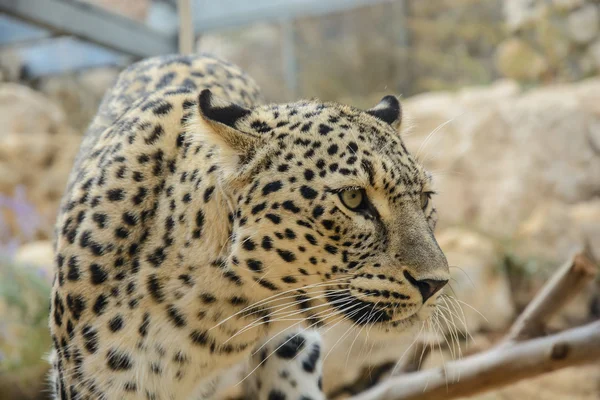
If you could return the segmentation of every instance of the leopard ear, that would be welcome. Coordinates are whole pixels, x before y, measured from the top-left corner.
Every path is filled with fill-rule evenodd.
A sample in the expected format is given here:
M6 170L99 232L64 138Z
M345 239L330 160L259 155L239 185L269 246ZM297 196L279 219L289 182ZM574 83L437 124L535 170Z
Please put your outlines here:
M189 121L188 130L192 142L198 142L207 143L216 147L215 162L221 167L224 179L235 179L245 167L247 167L261 141L260 137L256 134L243 130L242 123L253 111L248 109L214 96L210 90L206 89L201 92L198 101L198 118L193 118Z
M259 139L257 135L241 131L237 127L238 123L253 112L248 109L214 96L209 89L205 89L200 93L199 100L199 106L200 116L208 126L210 132L205 132L205 136L209 136L209 141L217 144L225 148L242 155L250 151L255 146Z
M387 123L397 130L400 130L402 119L402 110L400 102L398 97L391 95L383 97L381 101L374 107L366 111L369 114Z

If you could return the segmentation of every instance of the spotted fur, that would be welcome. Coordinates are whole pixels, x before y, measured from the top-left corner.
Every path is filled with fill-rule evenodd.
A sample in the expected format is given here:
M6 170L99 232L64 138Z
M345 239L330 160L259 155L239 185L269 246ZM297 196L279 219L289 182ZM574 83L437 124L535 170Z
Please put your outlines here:
M50 323L55 352L53 359L53 387L57 399L209 399L216 394L220 374L234 366L248 361L265 338L297 328L306 343L311 337L304 328L316 329L343 321L371 328L371 334L392 335L427 317L435 304L437 290L448 278L448 265L433 236L436 214L430 200L431 178L407 151L399 134L401 107L397 98L389 95L369 111L338 104L315 101L261 105L257 85L235 66L209 56L168 56L143 61L124 71L104 100L86 136L72 173L56 225L56 277L53 287ZM365 207L352 211L343 204L341 194L350 189L363 191ZM266 393L267 399L282 399L278 394ZM309 354L317 368L321 357Z

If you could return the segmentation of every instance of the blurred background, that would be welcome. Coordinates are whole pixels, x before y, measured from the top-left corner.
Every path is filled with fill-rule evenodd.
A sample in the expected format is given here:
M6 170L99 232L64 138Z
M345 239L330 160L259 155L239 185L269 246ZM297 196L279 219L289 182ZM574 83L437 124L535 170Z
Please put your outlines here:
M586 245L600 261L600 2L596 0L311 0L191 0L192 12L184 16L193 22L195 51L212 53L240 65L259 83L267 100L279 102L314 97L365 107L373 106L384 94L395 93L404 96L405 142L435 175L439 194L435 199L440 216L437 237L453 268L452 292L483 314L467 309L468 328L477 341L471 352L485 348L497 340L550 274L576 250ZM179 19L176 0L0 0L0 399L46 399L44 355L49 346L46 316L52 273L52 229L57 208L82 135L96 111L103 94L124 67L141 58L178 51ZM478 397L482 399L600 399L600 365L593 365L557 372ZM553 329L572 327L600 317L600 282L594 282L552 322Z

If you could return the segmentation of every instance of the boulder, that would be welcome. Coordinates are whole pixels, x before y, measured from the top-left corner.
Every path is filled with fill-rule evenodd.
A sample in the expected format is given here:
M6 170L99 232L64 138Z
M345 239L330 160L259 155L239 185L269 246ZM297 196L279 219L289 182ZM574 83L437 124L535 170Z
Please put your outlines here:
M80 136L66 133L49 134L45 132L7 133L0 137L0 197L4 219L8 221L10 236L18 238L21 242L50 237L61 197L66 185L67 179L80 143Z
M26 134L42 132L52 134L71 132L73 131L68 125L66 115L63 110L52 102L46 97L30 88L22 85L11 83L4 83L0 85L0 125L2 128L1 136L7 133L22 133Z
M590 45L588 50L590 58L594 63L595 67L599 70L600 70L600 37L590 44Z
M585 4L585 0L552 0L553 5L558 9L564 11L569 11L576 8L580 7Z
M534 23L539 19L541 14L543 14L545 7L539 2L528 0L508 0L504 2L504 12L505 22L509 31L513 32L518 31Z
M555 264L564 261L569 255L588 244L594 258L600 260L600 198L592 201L569 205L555 201L549 201L541 204L533 210L530 217L519 226L514 236L515 245L519 254L525 256L548 260Z
M550 82L574 82L596 74L600 69L597 42L600 38L600 4L594 0L508 0L504 2L505 20L510 35L498 47L496 54L496 65L499 72L505 76L527 82L546 84Z
M35 87L52 101L63 109L68 111L67 117L70 125L77 130L78 133L83 134L96 113L106 90L110 88L118 76L119 69L111 67L92 69L80 72L42 78Z
M405 138L407 146L434 175L439 193L434 199L439 211L441 227L465 223L472 225L488 234L509 237L540 202L552 198L564 203L575 203L591 199L600 192L600 152L596 147L600 117L599 95L600 79L594 78L577 85L556 85L520 93L505 82L506 89L470 90L469 94L433 93L416 96L404 102L405 115L409 116L411 128Z
M583 44L587 43L596 38L600 31L600 13L596 4L589 3L571 12L567 18L567 26L570 36L575 43Z
M496 65L501 74L508 78L526 81L534 81L539 80L548 68L548 63L540 53L525 41L518 38L511 38L502 42L497 50L496 57Z

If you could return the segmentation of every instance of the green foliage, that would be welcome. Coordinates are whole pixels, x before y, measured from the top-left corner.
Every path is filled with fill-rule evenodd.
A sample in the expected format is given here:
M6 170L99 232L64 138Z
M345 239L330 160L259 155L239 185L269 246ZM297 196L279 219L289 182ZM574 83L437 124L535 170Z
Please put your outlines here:
M0 260L0 372L13 370L43 363L42 357L50 349L50 338L47 321L50 295L50 287L36 269L14 264L7 260Z

